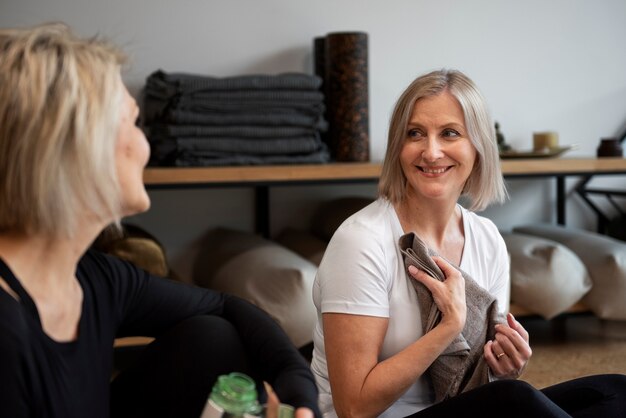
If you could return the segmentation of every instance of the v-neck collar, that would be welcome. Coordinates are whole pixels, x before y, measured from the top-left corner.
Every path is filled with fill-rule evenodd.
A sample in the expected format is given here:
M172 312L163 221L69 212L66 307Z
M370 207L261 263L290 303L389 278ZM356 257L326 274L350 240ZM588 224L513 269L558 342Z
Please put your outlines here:
M83 284L78 275L76 275L78 282L81 287L83 294L80 317L78 323L78 330L76 339L69 341L59 341L54 339L47 334L43 328L38 310L35 303L30 295L26 290L10 268L2 258L0 258L0 275L12 290L16 293L19 298L16 302L20 304L26 312L36 324L38 329L46 339L55 344L69 346L77 343L82 333L84 312L85 312L85 303L86 297ZM8 295L14 300L14 296Z

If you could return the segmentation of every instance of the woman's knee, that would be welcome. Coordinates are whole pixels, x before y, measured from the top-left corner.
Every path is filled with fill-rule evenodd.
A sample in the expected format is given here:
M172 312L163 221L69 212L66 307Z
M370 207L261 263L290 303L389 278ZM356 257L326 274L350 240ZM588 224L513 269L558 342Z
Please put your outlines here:
M620 392L625 393L626 393L626 375L620 374L607 374L603 375L608 385L617 389L620 389Z
M500 381L491 382L494 398L504 405L513 406L524 409L532 405L541 404L545 404L545 396L537 389L527 382L520 380L500 380Z

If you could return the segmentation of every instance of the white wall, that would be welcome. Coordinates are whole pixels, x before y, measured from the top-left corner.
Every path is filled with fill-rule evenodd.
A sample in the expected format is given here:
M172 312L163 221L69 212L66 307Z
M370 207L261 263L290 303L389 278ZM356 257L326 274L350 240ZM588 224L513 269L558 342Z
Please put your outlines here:
M394 100L414 77L433 68L448 67L461 69L478 82L509 143L520 149L531 148L532 131L557 130L563 144L579 144L570 156L593 156L600 137L614 136L626 128L626 3L622 0L524 0L399 0L391 1L333 0L304 1L270 0L107 0L0 0L0 26L29 25L52 20L65 21L82 35L101 34L123 45L132 58L132 67L124 76L132 92L138 93L147 75L158 68L168 71L183 71L221 76L292 71L312 72L312 38L331 32L356 30L369 32L370 108L371 153L373 161L380 161L384 153L387 122ZM132 220L151 229L167 246L174 264L184 275L194 242L209 226L222 225L253 229L252 192L240 189L221 189L200 194L196 191L152 191L153 210ZM374 186L277 188L272 192L274 234L285 226L305 226L317 201L342 194L375 195ZM551 182L518 180L511 182L512 202L486 212L503 230L523 221L553 221L553 188ZM594 216L575 196L568 201L569 224L594 229ZM611 184L624 187L624 177L611 180Z

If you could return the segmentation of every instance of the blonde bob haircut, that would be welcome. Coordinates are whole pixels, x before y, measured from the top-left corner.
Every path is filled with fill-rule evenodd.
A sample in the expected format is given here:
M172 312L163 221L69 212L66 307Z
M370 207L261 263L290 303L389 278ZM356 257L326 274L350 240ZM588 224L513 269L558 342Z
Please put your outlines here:
M115 147L123 93L120 72L125 57L118 49L103 40L77 38L64 24L46 24L31 28L0 29L0 231L16 231L21 233L71 237L76 231L79 218L109 221L121 218L120 195L115 167Z
M473 82L460 71L443 69L423 75L414 80L400 96L393 111L390 123L387 148L378 188L379 194L394 204L401 203L406 192L407 182L399 160L401 151L407 138L407 127L415 105L418 100L440 94L447 91L457 99L463 111L469 138L477 152L477 158L473 169L464 186L462 196L468 197L471 201L470 210L481 211L493 202L503 203L507 196L501 170L494 125L487 109L485 100Z

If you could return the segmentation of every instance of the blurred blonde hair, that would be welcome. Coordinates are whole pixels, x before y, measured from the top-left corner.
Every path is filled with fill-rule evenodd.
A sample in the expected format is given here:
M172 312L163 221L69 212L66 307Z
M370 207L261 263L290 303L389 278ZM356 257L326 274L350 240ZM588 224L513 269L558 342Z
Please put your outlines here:
M485 99L472 81L460 71L442 69L418 77L407 87L398 100L393 111L390 123L387 148L378 187L379 194L395 204L403 201L407 181L400 164L399 157L407 136L407 126L415 105L419 99L437 95L447 91L457 99L463 111L470 140L477 151L477 160L461 194L470 198L471 202L470 210L481 211L491 203L504 201L507 195L501 170L494 125L488 111Z
M63 24L54 23L37 26L32 28L0 29L0 230L10 230L29 233L42 233L53 236L72 236L76 230L78 218L87 214L95 215L96 219L108 221L121 218L119 188L115 165L115 145L123 94L120 71L126 57L116 48L103 40L78 38Z

